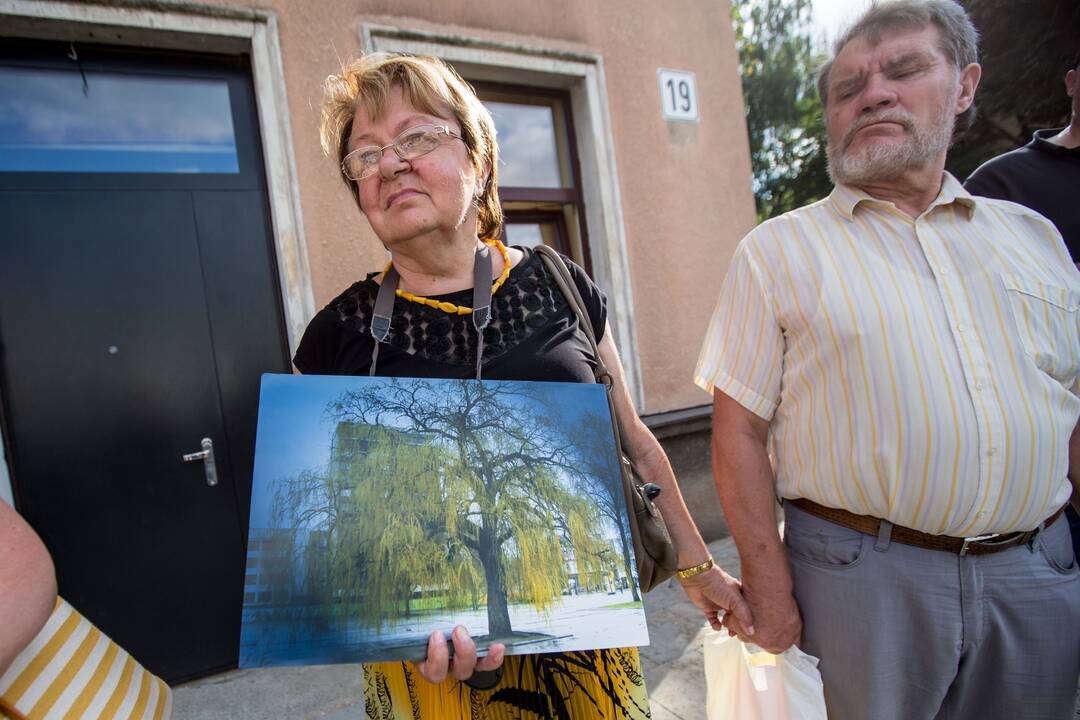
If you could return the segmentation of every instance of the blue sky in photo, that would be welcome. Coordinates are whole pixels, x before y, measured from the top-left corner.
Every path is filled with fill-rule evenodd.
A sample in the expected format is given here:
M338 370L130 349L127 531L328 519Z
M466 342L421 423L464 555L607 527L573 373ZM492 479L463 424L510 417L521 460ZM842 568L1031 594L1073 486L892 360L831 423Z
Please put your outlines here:
M281 478L292 477L304 470L324 467L329 461L330 440L336 423L326 416L326 406L346 391L376 385L387 385L392 379L348 376L311 376L264 374L260 398L251 505L251 528L270 527L274 485ZM525 384L542 391L544 407L537 410L545 415L557 418L562 425L572 425L581 421L586 412L599 413L608 418L608 408L604 387L598 384L529 382ZM455 385L461 381L423 379L427 383ZM619 472L614 463L614 438L611 442L612 472ZM515 402L523 405L532 402L523 398ZM482 381L495 385L501 381Z

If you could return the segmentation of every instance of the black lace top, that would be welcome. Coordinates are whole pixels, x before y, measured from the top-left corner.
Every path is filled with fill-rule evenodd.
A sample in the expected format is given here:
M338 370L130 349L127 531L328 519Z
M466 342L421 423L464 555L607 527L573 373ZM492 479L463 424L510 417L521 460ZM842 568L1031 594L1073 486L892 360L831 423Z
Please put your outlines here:
M592 352L574 314L551 277L539 255L523 248L524 256L492 299L492 319L485 331L482 377L487 379L594 382ZM474 377L477 339L470 315L455 315L396 297L389 336L380 349L376 375L385 376L464 378ZM374 272L342 293L315 316L305 331L293 362L304 374L368 375L374 340L370 333L372 310L378 290ZM606 298L580 267L567 260L567 264L586 304L598 343L602 337L606 321ZM470 289L433 298L459 305L470 305L473 297Z

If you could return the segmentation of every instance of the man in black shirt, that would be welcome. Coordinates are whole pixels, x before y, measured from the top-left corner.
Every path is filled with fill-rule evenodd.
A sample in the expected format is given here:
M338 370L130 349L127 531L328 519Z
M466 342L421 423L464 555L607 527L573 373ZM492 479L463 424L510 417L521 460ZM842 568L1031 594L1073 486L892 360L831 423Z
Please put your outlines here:
M1013 201L1035 210L1052 221L1062 234L1074 263L1080 263L1080 67L1080 52L1077 52L1065 76L1066 91L1072 102L1071 123L1063 129L1048 129L1036 131L1031 142L1020 148L991 159L974 171L964 184L971 194Z

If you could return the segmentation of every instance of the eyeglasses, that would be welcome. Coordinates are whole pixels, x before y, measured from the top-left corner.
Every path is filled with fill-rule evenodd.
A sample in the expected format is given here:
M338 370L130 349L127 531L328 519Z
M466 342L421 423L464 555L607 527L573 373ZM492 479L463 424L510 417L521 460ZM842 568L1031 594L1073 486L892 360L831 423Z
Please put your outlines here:
M376 173L385 149L392 148L399 158L404 161L412 161L433 151L441 144L443 136L455 139L461 139L460 135L450 130L448 126L442 125L424 124L404 130L390 144L383 146L367 146L359 148L346 155L341 165L343 174L351 180L360 181L372 176Z

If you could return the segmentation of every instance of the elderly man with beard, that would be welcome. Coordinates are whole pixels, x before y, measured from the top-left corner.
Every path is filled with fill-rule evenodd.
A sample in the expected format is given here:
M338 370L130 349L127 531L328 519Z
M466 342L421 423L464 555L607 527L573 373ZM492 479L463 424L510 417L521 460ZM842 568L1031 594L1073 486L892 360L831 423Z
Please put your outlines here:
M970 123L979 72L976 31L962 7L948 0L901 0L874 5L840 39L818 79L827 124L829 168L835 187L829 198L761 224L742 241L733 259L697 366L696 381L714 394L713 461L718 491L742 560L743 592L755 619L752 637L733 617L724 620L731 631L775 653L795 644L819 658L831 720L1070 718L1080 671L1080 575L1061 513L1080 477L1080 277L1057 230L1044 217L1012 203L970 196L943 168L952 137ZM774 522L775 497L783 500L786 523L782 540Z

